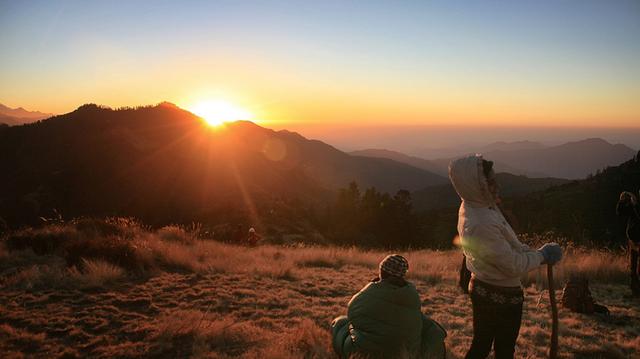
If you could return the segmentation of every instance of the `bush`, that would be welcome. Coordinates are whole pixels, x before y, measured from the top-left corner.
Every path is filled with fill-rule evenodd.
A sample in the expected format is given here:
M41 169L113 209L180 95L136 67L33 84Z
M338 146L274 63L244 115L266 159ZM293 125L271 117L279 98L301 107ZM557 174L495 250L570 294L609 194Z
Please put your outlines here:
M184 244L194 244L196 237L179 226L171 225L160 228L156 233L160 239L171 242L176 242Z
M126 217L109 217L104 219L90 218L82 218L76 219L71 222L78 232L96 236L117 236L129 239L134 238L142 228L140 224L135 219Z
M125 273L123 269L110 263L100 260L96 260L82 259L82 271L80 272L73 268L70 270L71 276L79 282L82 286L89 287L100 287L106 284L113 283L123 278Z
M29 228L21 230L8 234L5 240L7 249L12 250L17 250L30 249L40 255L51 254L55 252L64 245L65 242L77 238L78 234L75 228L67 225L61 225L57 224L48 226L41 228Z
M130 270L138 270L144 268L144 263L140 263L137 256L136 247L132 241L117 236L97 237L82 236L71 240L65 246L65 258L69 266L78 266L82 264L82 260L94 258L101 259Z

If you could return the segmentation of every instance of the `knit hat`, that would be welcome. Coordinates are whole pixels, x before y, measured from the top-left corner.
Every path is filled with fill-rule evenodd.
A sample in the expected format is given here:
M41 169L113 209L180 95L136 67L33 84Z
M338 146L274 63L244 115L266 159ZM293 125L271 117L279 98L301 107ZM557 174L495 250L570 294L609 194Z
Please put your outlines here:
M386 257L380 262L379 269L381 273L384 272L388 274L396 277L403 278L408 270L409 266L408 261L402 256L398 254L391 254Z

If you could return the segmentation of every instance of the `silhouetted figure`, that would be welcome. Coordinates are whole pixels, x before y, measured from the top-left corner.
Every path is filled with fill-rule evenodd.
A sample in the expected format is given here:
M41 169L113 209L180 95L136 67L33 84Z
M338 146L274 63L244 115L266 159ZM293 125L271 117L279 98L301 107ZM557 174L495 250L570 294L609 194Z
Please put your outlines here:
M256 246L261 239L261 235L260 237L256 232L256 231L253 227L249 229L249 231L247 239L247 244L250 246Z
M425 316L421 311L421 300L415 286L404 278L409 266L405 258L397 254L392 254L383 259L379 266L379 275L353 296L348 305L347 314L334 319L332 323L332 342L334 350L340 358L348 358L352 355L361 355L367 358L399 358L403 357L444 358L446 352L444 342L447 333L439 324Z
M637 198L633 193L624 191L620 195L616 208L617 215L626 219L626 228L625 232L627 237L629 266L630 286L633 296L640 296L640 206Z

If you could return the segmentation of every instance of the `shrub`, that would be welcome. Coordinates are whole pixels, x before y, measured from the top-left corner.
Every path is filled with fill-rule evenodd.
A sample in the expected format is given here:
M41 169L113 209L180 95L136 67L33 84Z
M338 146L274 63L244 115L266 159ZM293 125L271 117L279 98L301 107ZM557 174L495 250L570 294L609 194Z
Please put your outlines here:
M70 279L68 275L67 269L63 262L55 261L50 261L46 264L35 264L22 269L2 281L3 286L14 287L25 289L35 289L57 287L67 287L70 283Z
M69 241L65 246L65 259L70 266L78 266L82 264L82 259L98 258L130 270L141 269L144 263L140 263L136 251L136 247L132 241L117 236L97 237L82 236Z
M157 236L161 239L166 241L182 243L183 244L194 244L196 237L179 226L172 225L163 227L156 231Z
M187 270L185 271L197 272L203 268L196 257L196 252L192 246L187 246L182 244L169 242L160 241L155 238L151 238L147 244L154 260L170 269Z
M82 259L82 271L80 272L73 267L70 271L72 277L79 281L83 286L90 287L99 287L104 285L113 283L123 278L125 273L123 269L110 263L100 260Z
M55 224L39 228L29 228L13 232L8 234L5 240L6 245L8 249L13 250L31 249L36 253L41 255L54 253L66 242L79 236L76 229L70 226Z
M76 219L71 222L79 232L95 236L116 236L131 239L138 235L141 229L141 226L135 219L126 217L109 217L104 219L92 218L82 218Z

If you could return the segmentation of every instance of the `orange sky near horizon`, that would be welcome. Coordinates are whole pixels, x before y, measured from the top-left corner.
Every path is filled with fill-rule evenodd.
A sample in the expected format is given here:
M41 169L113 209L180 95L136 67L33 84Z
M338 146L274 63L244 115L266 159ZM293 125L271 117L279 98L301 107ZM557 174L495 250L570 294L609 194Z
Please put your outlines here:
M34 4L10 3L0 5L0 48L6 49L0 62L0 104L59 114L71 111L86 102L115 107L147 105L168 101L188 110L199 101L227 101L252 113L254 121L270 127L328 124L357 126L402 125L640 127L640 41L640 6L628 1L615 6L599 2L585 2L485 5L469 3L464 11L446 4L407 3L403 6L388 4L365 5L332 1L308 7L293 1L230 3L187 2L181 6L171 3L108 4L76 2L59 3L54 1Z

